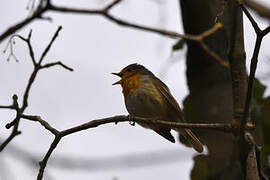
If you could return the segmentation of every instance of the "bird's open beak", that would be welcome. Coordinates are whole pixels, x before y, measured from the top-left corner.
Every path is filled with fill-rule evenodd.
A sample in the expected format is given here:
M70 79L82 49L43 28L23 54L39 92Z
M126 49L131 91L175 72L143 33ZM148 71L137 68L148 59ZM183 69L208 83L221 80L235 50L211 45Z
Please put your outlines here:
M122 79L112 84L113 85L121 84L122 80ZM123 76L119 73L113 73L111 74L115 75L119 77L121 77Z
M120 73L110 73L119 77L122 77Z

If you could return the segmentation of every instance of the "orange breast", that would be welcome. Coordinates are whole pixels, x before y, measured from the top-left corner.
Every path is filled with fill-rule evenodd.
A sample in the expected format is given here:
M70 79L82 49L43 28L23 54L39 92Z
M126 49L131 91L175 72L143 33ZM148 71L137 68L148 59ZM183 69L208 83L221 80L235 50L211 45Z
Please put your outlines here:
M123 91L122 91L124 95L125 96L130 93L133 93L141 84L141 74L139 73L137 73L123 79L122 80L122 85Z

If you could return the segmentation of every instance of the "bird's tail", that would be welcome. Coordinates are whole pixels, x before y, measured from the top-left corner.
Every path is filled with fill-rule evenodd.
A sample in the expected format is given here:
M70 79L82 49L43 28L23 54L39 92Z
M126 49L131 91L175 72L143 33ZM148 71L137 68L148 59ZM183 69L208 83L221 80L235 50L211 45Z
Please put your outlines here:
M190 144L196 151L200 153L203 152L203 146L199 139L196 136L190 129L185 129L181 130L182 135L187 139Z

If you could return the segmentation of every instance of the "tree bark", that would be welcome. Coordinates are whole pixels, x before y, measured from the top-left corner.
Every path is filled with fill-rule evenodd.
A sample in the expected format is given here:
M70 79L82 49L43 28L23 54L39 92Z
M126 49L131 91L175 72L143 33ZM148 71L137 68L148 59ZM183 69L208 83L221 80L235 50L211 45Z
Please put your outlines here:
M188 48L186 61L187 67L186 73L188 85L190 93L191 104L193 112L196 116L197 122L203 122L207 123L212 122L231 122L235 115L233 102L235 101L233 94L232 79L230 68L223 67L219 64L211 57L195 42L188 41L187 44ZM242 66L243 71L235 73L246 73L245 66L242 13L240 9L233 0L224 1L215 0L211 1L189 0L180 0L180 5L185 33L192 34L198 34L210 28L214 25L216 20L224 25L223 29L207 38L207 44L226 61L230 60L228 52L231 52L233 46L233 57L242 62ZM221 132L201 130L197 133L202 141L206 144L209 154L204 158L195 158L195 165L190 176L193 180L202 179L241 179L242 175L239 153L239 149L234 136L231 134ZM233 87L246 89L246 79L244 79L242 84ZM207 167L207 173L199 173L202 164ZM244 103L240 100L238 106L243 108ZM235 28L234 24L235 18L237 21L237 27Z

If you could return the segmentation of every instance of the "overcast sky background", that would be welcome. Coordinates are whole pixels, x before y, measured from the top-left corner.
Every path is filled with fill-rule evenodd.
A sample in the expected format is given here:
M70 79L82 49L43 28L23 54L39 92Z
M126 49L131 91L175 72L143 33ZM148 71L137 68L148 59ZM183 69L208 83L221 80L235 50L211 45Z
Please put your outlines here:
M143 64L167 84L181 106L184 98L188 93L185 76L184 51L172 54L171 47L177 41L167 37L119 26L100 16L51 13L45 15L53 18L53 22L37 20L22 29L17 33L26 37L30 29L33 29L32 42L36 57L40 57L40 54L47 45L59 25L64 26L43 63L61 61L75 70L70 72L60 67L55 67L41 71L38 75L30 92L29 103L26 113L30 114L39 115L57 129L62 130L81 124L93 119L118 115L127 114L124 104L120 86L116 87L110 85L119 79L109 73L118 72L127 65L135 62ZM126 123L119 123L118 125L110 124L71 135L62 139L51 158L58 156L77 157L84 159L103 159L125 155L156 152L165 152L175 154L177 160L169 163L133 168L123 168L93 171L66 170L55 167L49 163L45 171L50 175L44 178L61 179L88 179L105 180L117 178L121 180L150 179L189 179L189 174L192 167L192 157L196 152L179 144L172 144L149 130L144 129L137 125L133 127ZM22 120L19 129L24 133L16 137L0 156L0 166L8 172L6 176L0 175L1 180L5 178L22 180L35 179L39 167L30 168L22 161L12 153L12 147L16 146L34 155L38 155L38 160L42 159L53 139L52 135L37 123ZM180 14L177 0L168 1L164 0L126 0L115 7L112 13L126 20L155 27L172 30L183 33ZM0 81L1 85L0 94L0 105L10 105L12 94L17 94L21 103L23 93L29 76L33 69L26 44L17 39L14 51L20 63L16 63L13 58L7 63L7 54L2 53L8 41L0 43ZM0 8L0 32L4 31L11 25L26 17L29 13L25 8L28 0L4 0ZM270 39L269 34L264 40L259 58L258 71L257 75L262 79L265 84L270 82L264 75L270 71L269 53ZM97 8L103 7L111 1L104 0L80 1L62 1L56 3L70 7ZM245 41L247 58L249 62L255 41L255 34L245 17ZM0 142L11 133L3 127L14 118L14 112L7 110L0 110ZM264 27L270 23L256 16L260 26ZM265 1L266 5L270 6L270 2ZM268 89L266 95L270 94Z

